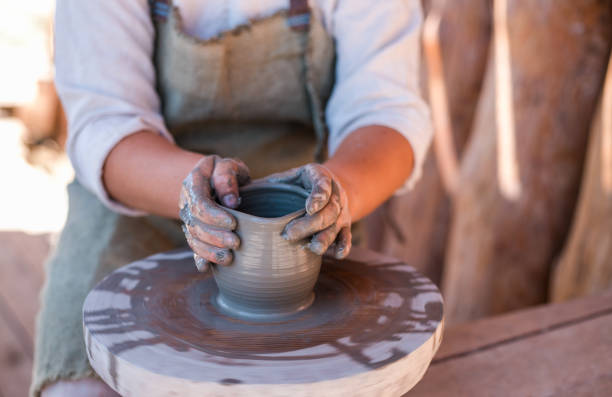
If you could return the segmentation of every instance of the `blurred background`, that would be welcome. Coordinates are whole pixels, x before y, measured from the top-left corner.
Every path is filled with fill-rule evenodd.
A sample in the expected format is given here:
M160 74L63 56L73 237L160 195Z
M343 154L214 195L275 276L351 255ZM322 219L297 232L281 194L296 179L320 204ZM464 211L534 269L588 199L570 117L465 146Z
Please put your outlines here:
M367 219L367 246L406 260L441 286L445 297L447 322L457 323L555 301L571 299L612 289L612 79L609 65L612 40L612 2L591 0L456 0L450 1L422 0L427 17L423 38L423 92L431 104L436 133L420 182L410 194L392 198ZM0 1L0 171L2 186L0 209L0 397L26 395L31 370L35 316L44 279L44 263L62 227L67 211L66 185L74 176L63 149L66 138L66 123L53 85L52 34L53 0Z
M67 211L67 198L65 187L74 175L62 148L66 134L66 127L53 84L52 45L52 21L54 0L36 0L12 1L0 0L0 180L2 184L0 202L0 397L26 396L31 376L35 316L39 306L38 297L44 281L43 263L64 223Z

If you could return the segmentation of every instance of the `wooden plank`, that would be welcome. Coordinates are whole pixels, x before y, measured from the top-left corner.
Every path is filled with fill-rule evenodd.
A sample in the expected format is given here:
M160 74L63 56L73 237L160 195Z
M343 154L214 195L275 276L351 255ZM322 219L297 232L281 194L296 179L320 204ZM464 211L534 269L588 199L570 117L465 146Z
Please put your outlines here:
M608 314L511 343L433 365L420 383L407 396L412 397L425 396L429 397L446 396L546 396L569 395L609 396L612 379L612 314ZM569 391L577 391L575 395Z
M537 333L569 323L594 316L612 310L612 290L604 293L555 305L544 305L534 308L510 313L469 323L465 323L448 327L444 335L444 339L439 351L433 363L443 361L479 350L514 339Z
M432 364L422 381L406 397L467 396L609 396L612 384L612 294L608 293L604 295L559 305L552 305L448 329L447 340L442 343L441 355ZM500 337L487 337L486 333L501 332ZM486 340L478 341L479 337Z
M34 338L35 317L39 307L39 295L44 279L43 263L49 251L48 235L32 235L20 232L0 232L0 247L2 247L2 254L0 258L0 296L26 332L30 340Z
M3 310L0 314L0 397L4 396L9 397L23 397L27 396L31 376L32 360L29 352L24 348L23 343L17 336L10 327L12 319L4 317Z

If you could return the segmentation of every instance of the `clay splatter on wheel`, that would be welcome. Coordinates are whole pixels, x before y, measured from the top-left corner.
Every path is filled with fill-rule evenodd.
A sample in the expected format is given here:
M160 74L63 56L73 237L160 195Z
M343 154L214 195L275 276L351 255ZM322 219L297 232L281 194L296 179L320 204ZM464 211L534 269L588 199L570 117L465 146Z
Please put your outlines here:
M408 265L356 248L347 261L338 261L325 258L315 290L315 300L308 309L270 322L250 321L228 316L215 303L218 290L210 273L201 274L195 270L191 250L179 250L156 255L128 265L112 273L92 290L84 304L84 329L88 355L93 368L112 387L123 395L165 396L170 395L194 396L207 395L223 396L290 395L294 396L347 394L353 396L402 395L419 381L440 344L443 325L441 295L434 285Z

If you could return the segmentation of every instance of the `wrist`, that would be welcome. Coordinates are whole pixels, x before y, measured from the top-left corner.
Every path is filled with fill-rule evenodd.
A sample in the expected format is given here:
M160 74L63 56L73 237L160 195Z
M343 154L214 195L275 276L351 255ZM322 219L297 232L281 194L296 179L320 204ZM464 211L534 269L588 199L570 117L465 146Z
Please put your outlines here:
M129 207L150 213L168 217L178 217L178 204L181 186L184 179L203 156L196 153L185 151L163 137L151 131L141 131L128 136L119 142L108 155L103 170L103 182L111 198Z

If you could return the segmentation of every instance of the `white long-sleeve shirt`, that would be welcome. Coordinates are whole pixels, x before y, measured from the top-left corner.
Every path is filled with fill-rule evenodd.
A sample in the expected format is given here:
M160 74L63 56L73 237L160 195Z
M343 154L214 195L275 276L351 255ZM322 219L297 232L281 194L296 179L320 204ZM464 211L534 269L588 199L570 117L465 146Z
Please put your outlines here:
M160 100L155 89L155 69L153 64L154 28L146 0L62 0L57 3L55 29L56 86L67 115L69 131L67 150L79 181L115 211L131 215L141 214L110 199L102 182L103 165L108 154L119 141L130 134L145 129L152 130L172 141L160 111ZM400 132L409 140L415 155L415 168L406 185L410 187L420 176L422 165L432 134L428 110L419 93L419 38L422 16L419 0L311 0L311 7L322 16L326 28L336 41L336 81L325 111L329 130L329 153L333 154L345 137L357 128L374 124L387 126ZM182 15L185 32L205 40L250 20L264 18L288 7L289 0L174 0Z

